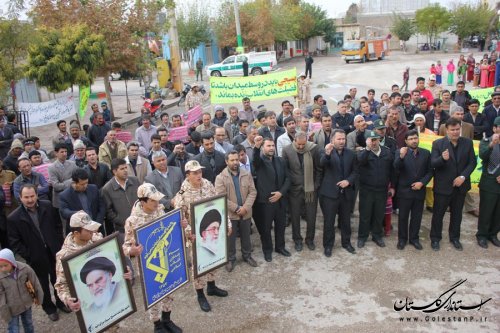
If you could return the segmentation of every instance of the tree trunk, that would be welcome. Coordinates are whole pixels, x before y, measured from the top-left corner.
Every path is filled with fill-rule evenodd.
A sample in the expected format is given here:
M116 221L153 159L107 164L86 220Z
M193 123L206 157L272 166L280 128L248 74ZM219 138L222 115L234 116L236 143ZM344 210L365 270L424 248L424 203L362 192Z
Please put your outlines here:
M128 113L132 113L130 102L128 94L128 80L126 79L124 80L126 92L127 114Z
M114 110L112 102L110 87L109 77L109 73L105 73L104 76L104 81L106 96L107 96L108 106L110 110L111 116L111 121L115 120Z

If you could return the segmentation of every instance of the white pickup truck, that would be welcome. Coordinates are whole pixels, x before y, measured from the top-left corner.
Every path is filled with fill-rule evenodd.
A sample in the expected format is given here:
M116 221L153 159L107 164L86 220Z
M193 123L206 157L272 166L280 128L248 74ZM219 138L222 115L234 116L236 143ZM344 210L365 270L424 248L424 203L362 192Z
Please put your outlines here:
M276 51L269 51L265 52L253 52L229 56L220 63L211 65L206 67L207 76L214 76L218 77L223 76L243 76L243 63L245 56L248 60L248 65L249 67L248 72L252 75L260 75L273 70L277 66Z

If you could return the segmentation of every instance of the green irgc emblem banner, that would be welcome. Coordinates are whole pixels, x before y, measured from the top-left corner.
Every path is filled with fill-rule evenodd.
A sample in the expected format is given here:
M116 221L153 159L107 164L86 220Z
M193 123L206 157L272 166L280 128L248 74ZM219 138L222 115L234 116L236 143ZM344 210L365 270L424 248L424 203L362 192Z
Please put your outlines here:
M82 87L81 85L79 88L79 115L82 120L85 115L87 107L87 105L90 95L90 86Z
M297 79L296 69L289 70L263 75L243 77L210 77L210 92L212 104L223 104L239 102L245 97L249 98L253 101L266 100L297 95Z

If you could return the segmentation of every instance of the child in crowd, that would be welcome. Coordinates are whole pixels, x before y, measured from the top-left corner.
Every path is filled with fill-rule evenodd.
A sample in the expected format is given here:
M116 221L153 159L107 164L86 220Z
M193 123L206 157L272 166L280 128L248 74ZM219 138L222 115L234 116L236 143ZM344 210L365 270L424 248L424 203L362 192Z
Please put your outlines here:
M2 249L0 252L0 315L2 319L8 323L8 333L19 332L19 319L21 319L25 333L34 333L31 305L34 303L38 305L43 298L43 292L37 276L31 267L21 262L17 262L12 251L8 249Z
M442 74L443 68L440 60L438 60L436 66L435 66L436 84L440 85L442 82Z
M473 82L473 86L474 88L478 88L479 86L479 79L481 71L480 67L480 63L476 63L475 68L474 66Z
M400 89L401 89L402 92L404 86L404 91L408 91L409 72L410 68L408 67L406 67L405 71L403 73L403 84Z

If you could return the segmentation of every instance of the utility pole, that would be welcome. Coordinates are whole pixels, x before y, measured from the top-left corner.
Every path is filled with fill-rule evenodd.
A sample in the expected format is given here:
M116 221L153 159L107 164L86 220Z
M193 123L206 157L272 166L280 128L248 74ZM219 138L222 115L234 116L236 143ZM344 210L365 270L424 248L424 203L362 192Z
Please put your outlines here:
M234 11L236 27L237 39L237 46L236 51L239 53L244 53L243 43L241 33L240 21L239 17L239 13L238 0L233 0L234 4Z
M183 82L181 72L181 59L177 26L175 14L175 8L169 8L168 11L169 22L170 50L172 71L171 72L171 76L175 91L181 92L183 88Z

